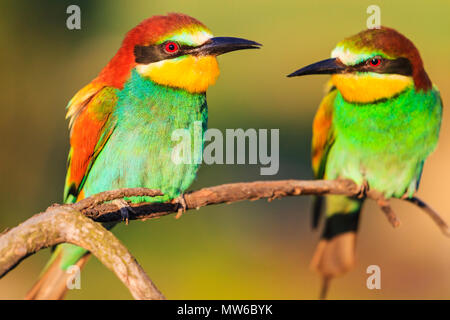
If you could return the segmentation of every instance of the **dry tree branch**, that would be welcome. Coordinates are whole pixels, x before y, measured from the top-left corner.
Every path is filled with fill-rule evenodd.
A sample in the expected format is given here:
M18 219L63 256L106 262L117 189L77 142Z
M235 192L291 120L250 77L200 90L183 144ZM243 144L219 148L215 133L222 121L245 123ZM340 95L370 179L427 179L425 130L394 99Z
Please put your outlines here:
M246 200L254 201L259 199L266 198L270 201L274 199L290 196L307 195L318 195L333 194L353 196L360 195L360 188L353 182L349 180L279 180L275 181L260 181L244 183L233 183L204 188L199 190L187 193L183 195L183 201L176 199L172 202L160 203L148 203L130 204L134 212L130 212L129 220L144 220L163 216L177 212L180 208L180 203L184 202L185 206L184 210L196 209L210 205L225 203L227 204ZM102 222L117 222L122 220L122 216L116 205L109 203L103 203L95 206L84 207L79 209L83 214L95 221ZM112 191L107 191L94 196L107 197L111 200L117 199L109 194L113 192L117 194L120 199L120 192ZM133 196L140 196L144 194L139 192ZM152 192L157 192L156 190L142 189ZM368 191L368 197L372 196L371 191ZM378 196L378 194L373 194L373 196Z
M438 226L440 228L444 235L450 237L450 229L446 222L443 219L438 213L422 200L416 197L412 197L407 199L406 200L416 205L429 215Z
M130 290L135 298L146 299L160 299L164 298L126 248L108 231L95 222L119 222L123 219L119 208L108 201L135 196L161 196L161 191L143 188L133 188L106 191L85 199L75 204L53 205L44 212L34 216L17 227L0 235L0 278L9 271L23 259L43 248L64 242L72 243L91 251L104 264L114 272ZM185 211L215 204L236 202L246 200L254 201L263 198L270 200L289 196L333 194L360 197L364 196L376 201L394 228L400 224L387 199L377 191L362 188L349 180L279 180L277 181L261 181L245 183L234 183L205 188L184 194L181 198L169 202L129 204L133 210L129 212L128 220L143 220L156 218L177 212L181 209ZM445 235L450 236L450 229L439 214L418 198L405 199L416 205L429 214Z
M224 203L230 203L247 200L254 201L265 197L270 201L274 199L290 196L307 195L323 195L330 194L360 197L365 196L376 201L394 228L399 226L400 222L387 199L379 191L362 188L350 180L279 180L275 181L260 181L244 183L233 183L200 189L183 195L184 210L195 209L205 206ZM148 203L130 204L134 212L130 212L129 220L143 220L156 218L177 212L180 208L180 201L175 201L168 203ZM122 216L116 205L109 203L102 203L96 200L88 200L97 205L80 207L76 208L88 217L99 222L116 222L122 220ZM440 228L445 235L450 236L450 228L437 212L432 209L424 202L415 196L406 200L416 205L427 213ZM105 199L112 200L122 197L124 191L133 189L120 189L101 193L91 198ZM136 193L129 192L128 195L140 196L156 194L160 195L159 190L136 188Z
M376 198L374 198L382 211L385 213L386 217L390 223L394 228L396 228L400 226L400 221L397 217L395 213L390 205L388 200L382 195L381 194Z
M65 242L71 243L82 247L90 251L124 283L135 299L165 299L124 245L109 231L100 224L94 222L69 206L54 206L41 213L34 216L18 226L2 234L0 238L0 278L13 268L23 259L41 249Z

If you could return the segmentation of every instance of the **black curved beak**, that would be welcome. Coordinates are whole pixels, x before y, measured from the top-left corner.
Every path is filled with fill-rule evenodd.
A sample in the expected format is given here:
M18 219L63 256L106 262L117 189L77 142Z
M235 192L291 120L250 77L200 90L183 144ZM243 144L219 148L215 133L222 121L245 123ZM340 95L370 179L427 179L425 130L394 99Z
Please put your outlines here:
M195 50L198 54L207 55L220 55L229 52L246 49L259 49L262 45L256 42L249 40L239 38L229 37L214 37L205 42L204 44L196 48Z
M342 73L346 70L346 66L339 61L335 58L331 58L317 62L302 68L288 75L287 77L292 77L308 75L319 74L333 74Z

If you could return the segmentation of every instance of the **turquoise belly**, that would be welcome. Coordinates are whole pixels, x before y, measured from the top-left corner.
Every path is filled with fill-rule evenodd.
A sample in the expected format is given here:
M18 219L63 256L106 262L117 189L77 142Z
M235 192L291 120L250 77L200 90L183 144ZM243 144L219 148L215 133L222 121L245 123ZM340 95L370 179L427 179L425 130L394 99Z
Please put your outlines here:
M120 188L145 187L161 190L165 196L151 199L145 197L132 199L133 202L148 201L165 201L176 197L186 190L195 179L199 164L177 164L171 160L173 149L180 141L172 141L172 132L177 129L187 129L193 142L195 123L200 124L202 135L206 128L207 116L205 94L191 94L183 91L160 86L142 78L135 72L130 81L119 94L118 106L113 115L117 120L117 124L111 136L96 160L87 178L84 188L85 197L102 191ZM192 149L193 153L202 151L203 145L201 150ZM201 154L193 154L194 158Z

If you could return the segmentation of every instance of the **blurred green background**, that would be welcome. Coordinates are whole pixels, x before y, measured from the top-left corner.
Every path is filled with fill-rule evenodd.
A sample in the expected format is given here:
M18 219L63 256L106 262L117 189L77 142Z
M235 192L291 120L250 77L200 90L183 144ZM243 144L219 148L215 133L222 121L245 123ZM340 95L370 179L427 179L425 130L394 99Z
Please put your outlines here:
M210 107L210 128L280 128L280 170L277 176L260 177L258 165L225 165L203 166L192 189L223 183L263 179L312 178L309 155L313 115L322 97L326 76L287 79L285 75L305 65L328 57L335 44L343 38L365 29L368 4L380 5L382 24L396 28L410 38L419 48L431 79L440 88L445 105L450 105L450 2L446 1L266 1L172 1L168 0L136 1L4 1L0 1L0 36L3 40L0 58L2 66L0 132L0 230L14 226L55 202L61 202L68 148L68 123L64 120L66 103L79 89L92 80L118 49L125 33L146 17L169 12L182 12L196 17L220 36L240 36L264 43L263 50L233 53L219 58L222 74L217 84L208 91L208 103ZM171 299L300 299L317 298L320 280L307 268L320 233L310 231L310 197L294 197L271 202L259 201L209 207L184 215L179 221L170 216L156 220L119 225L113 230L128 247L164 294ZM394 299L403 298L450 299L450 239L443 237L430 219L414 206L396 201L394 207L402 221L402 226L394 231L373 202L365 205L357 250L358 265L350 274L333 282L329 297L333 299ZM449 113L445 111L439 147L426 163L419 195L450 220L449 181L450 138ZM130 294L114 275L93 258L82 272L81 289L69 292L68 299L131 299ZM21 299L34 282L49 256L48 248L27 259L0 281L0 299ZM66 29L66 7L77 3L81 8L82 29L74 31ZM373 263L381 267L381 290L368 290L366 268Z

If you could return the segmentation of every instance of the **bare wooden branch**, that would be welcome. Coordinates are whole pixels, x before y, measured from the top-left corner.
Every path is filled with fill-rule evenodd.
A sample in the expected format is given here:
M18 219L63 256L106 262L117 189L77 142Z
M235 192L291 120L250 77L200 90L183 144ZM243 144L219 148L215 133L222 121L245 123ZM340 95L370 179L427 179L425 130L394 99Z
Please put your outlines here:
M357 196L360 192L360 188L353 182L349 180L278 180L276 181L262 181L243 183L234 183L205 188L199 190L184 194L185 210L196 209L210 205L225 203L232 203L247 200L251 201L265 198L270 201L274 199L290 196L336 194L351 196ZM173 201L169 203L148 203L130 204L134 212L129 212L129 220L144 220L163 216L177 212L181 204L177 201ZM108 203L104 203L93 207L81 208L82 213L96 221L101 222L118 222L122 220L122 216L119 209L114 204ZM369 190L368 194L369 198L373 194ZM143 194L137 193L133 196L140 196Z
M41 249L65 242L71 243L82 247L90 251L125 284L135 299L165 299L124 245L109 231L100 224L94 222L69 206L54 206L44 212L34 216L18 226L2 234L0 238L0 278L17 265L23 259Z
M217 186L204 188L183 195L184 203L183 211L210 205L248 200L252 201L265 198L269 201L282 197L304 195L319 195L332 194L358 197L365 196L376 201L392 226L395 228L400 226L400 222L387 199L379 191L368 189L363 189L350 180L279 180L275 181L258 181L254 182L225 184ZM178 212L180 208L179 200L168 203L148 203L130 204L133 209L129 216L129 220L143 220L155 218ZM122 216L116 205L97 201L95 205L80 207L82 213L98 222L117 222L122 220ZM417 197L403 199L416 205L429 215L446 236L450 236L450 228L438 213ZM158 190L138 188L132 192L127 193L128 196L138 196L158 194ZM114 196L119 197L121 193L117 192ZM108 195L107 199L114 198Z
M92 221L103 222L120 222L123 218L119 208L109 201L137 196L162 196L161 191L143 188L132 189L122 189L104 192L85 199L75 204L53 205L44 212L34 216L20 225L0 235L0 277L4 275L23 259L43 248L64 242L72 243L91 251L104 264L113 271L129 289L134 297L140 299L160 299L164 298L125 247L107 230ZM205 188L184 194L182 198L163 203L128 203L133 210L129 210L128 220L144 220L164 216L169 214L221 203L231 203L246 200L252 201L264 198L271 200L288 196L333 194L359 197L363 196L376 200L393 226L398 226L399 222L388 202L379 192L361 187L349 180L279 180L277 181L261 181L245 183L234 183ZM407 199L428 213L446 235L450 235L449 227L437 213L418 198Z
M417 197L407 198L406 200L416 205L429 215L438 226L441 229L442 233L448 237L450 237L450 229L448 225L438 213L427 204L423 201Z
M145 188L123 188L114 190L102 192L87 198L83 199L76 203L71 206L77 210L81 210L89 208L105 202L132 196L138 194L141 196L151 196L149 197L161 196L163 195L160 190L149 189Z
M377 201L377 203L382 211L384 212L388 220L393 227L396 228L400 226L400 221L397 217L395 213L390 205L389 201L382 196L380 196Z

